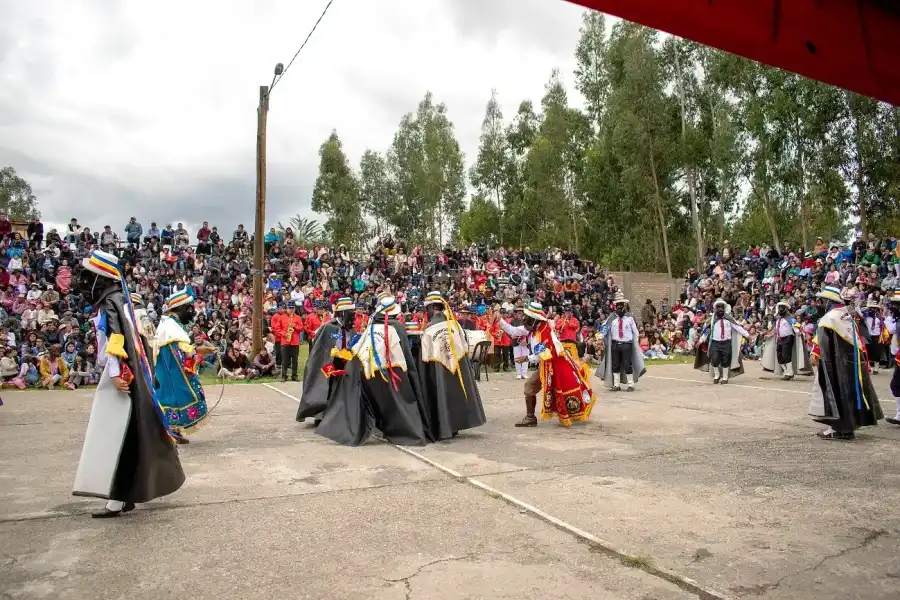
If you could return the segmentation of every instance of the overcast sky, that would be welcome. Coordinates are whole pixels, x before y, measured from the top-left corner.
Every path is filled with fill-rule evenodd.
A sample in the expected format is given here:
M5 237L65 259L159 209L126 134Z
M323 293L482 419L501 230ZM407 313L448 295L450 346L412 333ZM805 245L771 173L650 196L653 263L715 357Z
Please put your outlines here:
M129 216L136 215L144 226L182 221L193 230L203 219L229 232L240 222L252 228L254 214L256 109L259 85L270 83L274 63L288 62L328 0L189 0L0 0L0 166L11 165L33 185L45 223L59 225L74 216L93 229L109 224L120 234ZM496 87L505 117L509 118L523 99L539 100L553 67L561 68L573 99L574 50L583 9L560 0L336 0L313 37L272 95L268 133L268 224L299 213L310 216L309 202L318 167L318 147L336 128L354 166L365 149L386 150L402 115L414 109L427 90L447 104L468 165L475 159L484 106Z

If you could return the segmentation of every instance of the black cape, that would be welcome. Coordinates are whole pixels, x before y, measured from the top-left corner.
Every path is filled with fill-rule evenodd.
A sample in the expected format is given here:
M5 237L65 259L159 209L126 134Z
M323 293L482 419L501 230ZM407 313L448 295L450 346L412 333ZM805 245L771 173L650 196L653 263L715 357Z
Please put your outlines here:
M829 328L821 327L817 331L820 359L815 371L816 383L816 392L820 391L824 402L824 411L810 411L814 421L831 426L836 432L849 433L860 427L875 425L884 416L861 350L854 350L853 346ZM857 398L857 368L862 370L860 389L866 401ZM858 366L853 358L857 352Z
M107 314L107 335L124 334L124 347L128 357L125 361L134 375L129 394L132 406L130 421L119 459L110 499L126 502L142 503L173 493L183 485L185 478L176 446L168 435L156 410L148 382L140 365L131 330L131 326L127 321L127 310L122 290L115 288L103 296L98 303L99 310Z
M315 417L324 411L327 406L329 387L329 382L320 371L324 366L332 361L331 351L336 345L337 339L333 335L341 335L341 328L337 321L333 320L324 324L319 330L313 341L304 371L301 400L296 415L296 420L301 422L310 417ZM353 333L347 333L348 344Z
M421 360L421 349L416 363L427 409L426 433L431 442L450 438L461 430L473 428L485 424L486 419L480 394L474 378L474 374L468 356L461 358L459 365L465 390L461 387L458 375L450 372L445 366L438 362L425 362ZM428 326L446 321L446 317L440 314L434 316Z
M377 374L370 379L366 379L360 359L368 361L368 357L355 357L347 363L338 358L334 359L335 368L346 370L346 375L329 377L327 406L315 433L341 444L354 446L363 444L371 437L375 429L380 430L387 441L400 445L425 445L428 441L426 430L427 409L421 390L416 363L410 351L408 339L404 326L392 318L388 324L398 334L407 366L406 372L396 367L392 370L399 378L397 391ZM362 335L369 335L368 327Z

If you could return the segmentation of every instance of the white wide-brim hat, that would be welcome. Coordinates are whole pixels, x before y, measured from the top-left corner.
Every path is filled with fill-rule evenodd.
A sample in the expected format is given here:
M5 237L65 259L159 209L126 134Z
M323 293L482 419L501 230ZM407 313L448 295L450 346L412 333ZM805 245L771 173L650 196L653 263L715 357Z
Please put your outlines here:
M94 250L89 257L82 259L82 267L98 275L117 280L121 279L118 263L118 258L111 254L98 250Z

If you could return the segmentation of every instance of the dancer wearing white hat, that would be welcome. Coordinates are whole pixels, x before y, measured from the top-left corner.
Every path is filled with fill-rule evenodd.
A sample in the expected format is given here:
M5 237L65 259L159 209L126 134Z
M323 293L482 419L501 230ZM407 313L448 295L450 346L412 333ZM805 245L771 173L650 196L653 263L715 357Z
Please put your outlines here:
M97 363L103 370L95 394L73 488L73 495L108 499L106 506L92 515L97 518L117 517L134 509L135 505L172 493L180 488L185 478L167 420L155 397L147 353L135 326L134 312L115 256L95 250L83 263L78 279L79 292L97 310L92 320L97 336Z
M776 305L777 315L767 340L764 345L762 357L762 366L764 370L782 376L784 380L791 380L796 374L811 375L812 371L809 365L808 355L801 337L799 324L790 311L790 307L786 302L782 301Z
M617 291L614 298L614 312L607 319L601 329L604 337L604 346L606 350L602 365L595 374L606 382L613 391L620 391L623 382L627 391L632 392L638 380L645 372L643 355L637 342L640 335L637 325L629 309L629 304L622 291Z
M820 439L848 441L855 438L855 430L862 426L876 425L883 416L882 409L865 363L865 339L861 333L855 312L850 310L846 303L852 302L854 289L842 291L830 286L817 294L818 298L826 299L828 311L819 322L810 359L816 369L813 392L808 412L816 422L828 425L827 429L816 433Z
M705 370L709 368L712 373L714 384L727 384L731 376L736 376L743 373L743 367L740 353L741 337L749 337L749 332L736 322L732 316L727 313L728 304L721 298L715 301L713 305L713 313L706 325L700 339L695 360L695 369Z

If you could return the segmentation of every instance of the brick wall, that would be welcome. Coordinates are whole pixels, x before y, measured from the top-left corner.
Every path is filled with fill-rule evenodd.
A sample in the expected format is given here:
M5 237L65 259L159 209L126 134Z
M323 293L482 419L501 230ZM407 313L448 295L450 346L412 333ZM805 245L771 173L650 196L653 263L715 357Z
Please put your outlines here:
M680 295L682 287L682 279L672 279L667 274L640 272L610 272L608 275L613 277L617 286L621 289L630 302L633 310L639 310L648 298L652 299L654 303L658 308L662 299L668 297L671 304Z

